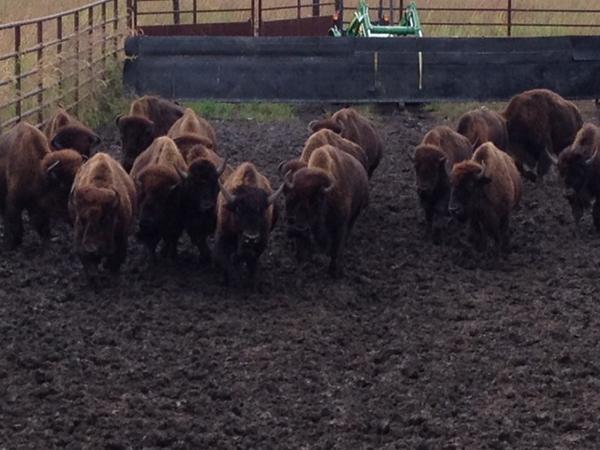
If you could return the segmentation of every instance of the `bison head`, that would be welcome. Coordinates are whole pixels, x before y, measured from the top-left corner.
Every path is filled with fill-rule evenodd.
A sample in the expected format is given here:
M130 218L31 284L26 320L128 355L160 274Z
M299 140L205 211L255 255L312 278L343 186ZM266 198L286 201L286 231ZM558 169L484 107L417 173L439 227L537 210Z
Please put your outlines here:
M331 177L322 169L302 168L293 174L289 170L285 177L284 189L286 209L287 230L288 236L302 240L310 240L312 234L316 234L316 239L320 237L320 225L325 213L326 197L333 189L334 183Z
M156 135L155 126L153 122L143 117L137 116L119 116L116 121L120 134L123 156L122 164L126 171L130 171L137 156L143 151L151 145Z
M459 220L464 221L471 216L475 205L485 185L492 181L485 173L485 162L479 163L470 159L454 165L451 176L451 191L449 205L449 210L450 214Z
M105 255L113 253L115 249L115 232L117 225L120 200L119 195L115 190L107 188L83 187L72 192L72 201L75 211L75 249L81 256L89 258L99 258Z
M193 219L201 219L209 216L214 217L219 189L219 179L224 172L227 166L226 160L223 160L220 166L216 167L212 162L207 159L196 159L189 165L189 175L185 186L187 202L187 207L186 214Z
M194 159L206 157L208 152L214 152L214 145L212 141L206 137L194 134L185 134L174 139L173 139L177 147L187 163L190 164Z
M332 118L326 118L324 119L311 121L308 126L308 130L313 133L318 131L322 129L328 129L332 131L337 134L341 134L344 128L342 124Z
M155 246L161 238L161 232L171 225L177 226L183 179L187 178L187 173L179 172L172 168L154 165L141 172L135 181L138 195L139 213L139 226L138 237L145 242L153 242Z
M71 149L75 150L85 156L89 157L91 153L92 148L100 143L100 137L87 127L77 126L67 126L60 129L52 139L51 144L54 150Z
M79 169L87 158L84 157L79 153L73 150L58 150L47 154L42 161L42 167L45 183L44 193L41 201L52 214L65 219L68 217L67 207L68 199L73 183L75 177Z
M598 137L598 128L591 124L586 124L578 133L575 138L573 144L561 153L557 161L559 173L564 182L566 190L566 197L572 197L578 195L587 187L593 173L593 163L597 156L600 141Z
M267 237L271 227L271 222L268 217L268 210L282 192L284 185L270 195L262 189L250 186L242 185L237 187L233 192L229 192L224 185L219 182L219 186L223 197L225 206L232 214L234 223L238 233L238 253L256 256L261 252L265 245Z
M447 169L447 157L439 147L428 145L421 145L416 148L414 159L414 165L416 177L416 188L420 199L425 200L430 199L433 195L436 189L442 183L447 183L448 178Z

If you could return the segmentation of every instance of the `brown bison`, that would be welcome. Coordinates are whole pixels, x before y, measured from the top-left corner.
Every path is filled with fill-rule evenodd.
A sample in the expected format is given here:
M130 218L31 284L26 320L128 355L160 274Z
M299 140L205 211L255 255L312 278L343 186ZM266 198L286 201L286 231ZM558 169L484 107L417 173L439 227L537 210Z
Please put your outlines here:
M179 105L171 101L154 96L144 96L132 102L128 115L117 116L116 122L120 133L123 156L123 165L126 170L130 171L134 161L139 154L152 144L155 138L166 135L171 127L184 113L184 109Z
M508 146L508 133L505 118L499 113L489 109L484 106L467 112L459 118L457 126L457 132L462 135L468 138L473 147L476 148L486 142L491 142L498 148L506 151Z
M222 184L232 172L226 161L216 153L216 135L211 125L205 120L197 115L192 109L188 108L180 119L169 129L169 136L173 138L188 165L189 176L185 183L184 210L184 220L186 232L199 250L202 263L210 260L210 251L207 244L207 237L213 234L216 228L216 203L219 192L219 180Z
M176 145L168 136L158 138L136 158L130 174L135 183L138 201L139 217L139 229L137 235L140 241L144 243L153 259L156 248L160 241L164 240L163 255L170 257L176 257L178 241L183 229L183 213L184 181L187 176L187 166Z
M44 126L43 131L53 150L68 149L75 150L87 157L90 156L92 148L99 144L100 140L99 136L81 122L70 115L60 107Z
M217 263L224 271L227 283L234 283L239 284L244 264L247 270L249 280L254 284L259 258L267 246L269 234L275 224L277 217L276 207L274 203L283 189L283 185L274 193L267 178L260 174L252 163L246 162L238 166L224 184L220 184L221 191L218 198L217 207L217 224L215 238L214 258Z
M450 213L462 221L469 219L476 247L481 250L485 249L488 235L496 242L496 251L507 250L509 242L509 221L511 212L519 204L522 188L522 181L512 158L489 142L480 146L474 153L470 160L461 162L454 165L451 175L451 184L452 188L449 206Z
M537 89L524 92L512 98L508 105L503 113L507 126L509 141L507 150L525 172L530 172L536 167L537 176L541 178L548 172L554 156L559 155L561 151L572 143L577 132L581 127L583 123L581 115L577 107L554 92L544 89Z
M351 108L345 108L336 112L330 117L325 119L313 121L309 124L309 130L315 132L321 129L326 128L359 145L365 152L368 162L368 166L367 173L370 178L382 158L383 150L383 143L373 124L367 119Z
M69 199L69 210L74 226L74 245L90 281L94 281L97 267L102 261L105 268L114 273L118 272L127 255L128 237L133 230L136 213L136 193L133 181L121 165L108 154L100 152L94 155L78 172Z
M326 145L313 151L306 167L300 169L293 173L289 170L285 177L284 190L286 207L287 229L288 236L295 239L298 260L303 260L310 252L314 243L319 248L329 253L330 258L329 273L333 276L338 276L342 273L341 254L352 227L361 210L367 206L369 198L368 177L362 165L353 157L330 145Z
M289 171L295 172L301 168L306 167L311 155L316 149L326 145L330 145L356 158L367 171L368 169L368 160L364 151L359 145L342 137L329 129L324 128L314 133L306 141L302 152L299 158L295 158L281 163L278 168L279 173L283 176Z
M424 137L420 145L416 147L414 158L414 166L416 177L416 188L420 203L424 211L427 225L427 232L431 235L434 242L438 243L442 232L449 220L448 205L450 194L449 172L454 164L470 158L472 154L472 146L467 138L446 126L438 126L429 131Z
M47 240L50 236L50 220L53 215L63 219L69 191L76 173L84 162L81 155L72 150L51 151L47 140L43 133L30 124L22 122L0 137L0 207L4 216L4 237L6 247L10 249L17 247L22 241L23 232L22 215L24 209L28 211L31 223L42 239Z
M211 124L203 118L199 116L190 108L186 108L183 116L176 121L170 128L168 132L168 136L175 140L182 152L185 153L187 149L195 145L200 144L217 153L217 145L216 134Z
M569 201L575 221L579 223L585 209L590 207L592 200L594 201L592 214L595 227L600 232L600 158L598 154L600 147L600 128L590 123L586 123L577 134L572 145L562 152L557 161L559 173L565 184L565 197Z

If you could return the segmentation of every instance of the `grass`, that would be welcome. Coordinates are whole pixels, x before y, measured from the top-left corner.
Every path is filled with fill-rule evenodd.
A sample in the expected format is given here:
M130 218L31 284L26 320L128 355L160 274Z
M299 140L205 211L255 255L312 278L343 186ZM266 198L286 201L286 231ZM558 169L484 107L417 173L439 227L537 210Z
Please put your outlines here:
M286 120L295 116L295 110L293 106L288 104L272 103L227 103L212 101L196 101L185 103L185 106L189 107L204 117L211 119L240 119L255 120L260 122Z
M423 110L431 113L435 116L447 121L454 122L463 114L468 111L475 109L481 106L481 102L434 102L423 105ZM507 102L486 102L486 107L492 110L501 111L506 106Z

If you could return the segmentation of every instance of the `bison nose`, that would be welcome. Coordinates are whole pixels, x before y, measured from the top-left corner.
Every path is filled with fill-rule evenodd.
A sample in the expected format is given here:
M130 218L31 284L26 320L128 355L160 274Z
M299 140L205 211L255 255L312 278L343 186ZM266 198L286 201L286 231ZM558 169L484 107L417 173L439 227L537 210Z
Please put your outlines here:
M244 233L243 234L243 238L245 243L254 243L258 241L260 237L260 233L252 233L246 232Z
M203 211L208 211L212 210L215 206L215 202L214 201L206 200L202 200L200 204L200 209Z

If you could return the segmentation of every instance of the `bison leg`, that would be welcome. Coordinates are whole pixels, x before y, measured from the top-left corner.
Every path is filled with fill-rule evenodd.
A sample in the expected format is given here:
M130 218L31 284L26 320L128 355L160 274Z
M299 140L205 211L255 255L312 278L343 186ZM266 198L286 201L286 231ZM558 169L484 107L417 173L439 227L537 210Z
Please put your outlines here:
M122 264L125 261L127 253L127 244L128 244L126 236L120 236L116 238L115 246L115 250L112 254L107 257L105 264L105 268L114 274L118 273Z
M22 208L15 199L8 198L4 216L4 224L5 230L4 243L6 248L10 250L14 249L22 243L23 233L22 212Z
M49 241L51 236L50 227L50 219L49 215L45 211L38 207L33 207L28 210L30 219L34 228L40 237L45 243Z
M201 264L208 264L211 260L211 254L210 249L207 243L207 236L200 233L194 232L190 232L188 229L188 234L192 242L197 248L199 252L199 260Z
M235 253L236 243L229 239L223 238L221 237L216 240L213 257L215 261L222 270L225 278L225 284L235 284L239 283L239 272L237 259Z
M177 248L178 246L179 234L169 235L164 237L164 242L163 247L161 253L163 257L174 259L177 257L178 252Z
M469 239L477 251L482 251L486 249L487 243L487 236L483 233L482 224L477 220L473 218L470 222L470 230Z
M328 270L330 275L334 278L338 278L342 275L343 271L340 260L341 260L341 255L345 241L347 231L344 227L340 227L337 231L331 234L333 234L331 242L330 255L331 258L329 268Z
M596 199L594 203L592 212L593 222L595 227L597 231L600 231L600 200Z

